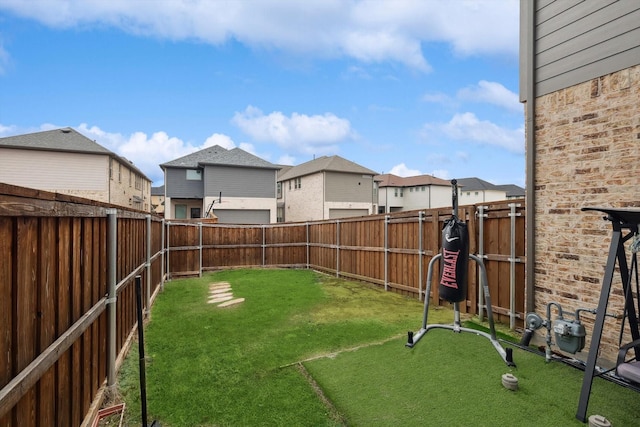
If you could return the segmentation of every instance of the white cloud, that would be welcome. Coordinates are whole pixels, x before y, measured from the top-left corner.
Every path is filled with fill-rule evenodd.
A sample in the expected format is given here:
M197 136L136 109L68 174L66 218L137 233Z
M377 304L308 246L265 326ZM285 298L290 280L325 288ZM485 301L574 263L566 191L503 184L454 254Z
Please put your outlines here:
M296 158L292 156L288 155L283 155L278 159L277 164L286 165L294 165L296 160Z
M448 123L429 123L424 126L423 133L427 138L436 140L440 137L461 141L466 141L497 146L512 152L520 154L524 153L524 130L522 127L517 129L509 129L499 126L493 122L480 120L471 112L456 114Z
M461 99L476 102L483 102L495 105L508 110L516 112L523 113L523 107L519 100L519 96L505 87L500 83L481 80L477 85L464 88L458 91L458 97Z
M450 173L448 170L444 169L436 169L431 172L431 175L436 177L439 178L447 180L450 179Z
M519 24L519 0L459 0L454 3L443 0L396 0L392 1L356 0L346 2L338 0L270 1L241 1L227 2L202 0L154 2L151 8L148 2L139 1L69 0L62 3L55 0L4 0L1 8L56 28L93 28L97 25L114 27L133 34L175 40L196 40L220 46L232 38L254 48L273 49L300 54L309 54L321 57L350 57L366 63L392 61L420 71L429 71L430 67L423 49L432 43L447 43L458 55L498 54L516 58L518 54Z
M354 137L349 121L338 117L331 113L310 116L293 112L291 116L286 116L282 113L277 111L266 115L259 109L249 105L243 112L236 112L231 121L244 132L257 141L266 142L274 142L279 146L286 149L308 154L323 154L337 151L338 144Z
M232 139L228 136L223 134L215 133L209 137L204 141L203 148L209 147L211 146L218 145L226 149L231 149L236 148L236 146Z
M389 173L398 176L403 177L407 177L421 175L423 173L416 169L410 169L404 164L406 163L403 163L396 165L391 169Z

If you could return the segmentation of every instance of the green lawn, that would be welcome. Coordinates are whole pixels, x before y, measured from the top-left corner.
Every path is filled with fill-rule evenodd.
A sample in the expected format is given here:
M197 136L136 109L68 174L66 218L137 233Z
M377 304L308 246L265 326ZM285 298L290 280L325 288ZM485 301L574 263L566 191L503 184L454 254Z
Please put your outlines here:
M525 351L513 350L517 368L507 368L486 338L437 329L429 332L412 350L405 347L406 331L419 329L422 318L422 303L365 284L346 281L304 270L227 270L201 278L170 281L155 303L146 332L148 420L158 419L163 426L314 426L333 425L378 426L395 425L543 425L548 426L583 425L575 419L582 372L558 363L545 364L544 358ZM615 426L635 425L640 416L638 394L598 379L595 383L588 413L605 415ZM120 391L127 403L128 423L139 423L138 348L134 346L119 375ZM230 281L234 296L247 299L241 305L222 309L206 303L210 282ZM520 389L514 393L503 388L499 379L507 371L519 377ZM451 323L453 314L447 309L430 309L430 323Z

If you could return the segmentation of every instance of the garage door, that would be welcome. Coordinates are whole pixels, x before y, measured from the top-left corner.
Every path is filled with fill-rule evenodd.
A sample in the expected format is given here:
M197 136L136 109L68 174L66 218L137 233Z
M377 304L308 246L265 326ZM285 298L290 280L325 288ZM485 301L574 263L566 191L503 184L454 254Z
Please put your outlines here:
M370 214L367 209L330 209L329 214L330 219L335 219L352 217L363 216Z
M218 209L214 212L218 219L218 223L233 224L266 224L270 223L270 210L230 210Z

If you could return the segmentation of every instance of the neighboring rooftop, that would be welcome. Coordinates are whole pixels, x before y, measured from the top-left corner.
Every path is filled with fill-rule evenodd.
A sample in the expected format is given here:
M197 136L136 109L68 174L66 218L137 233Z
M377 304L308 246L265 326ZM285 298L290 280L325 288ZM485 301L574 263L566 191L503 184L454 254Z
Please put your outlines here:
M160 165L163 170L167 167L188 168L200 167L206 165L234 166L273 169L279 169L279 166L273 164L243 150L239 148L228 150L218 145L214 145Z
M164 185L156 187L151 187L151 195L154 196L164 196Z
M0 138L0 147L33 150L80 153L87 154L97 154L108 155L127 165L148 180L150 180L146 175L129 160L109 150L70 127Z
M508 184L504 185L496 185L497 190L498 189L506 192L506 196L510 198L520 198L520 197L524 198L525 196L525 189L516 185L512 184Z
M380 188L387 187L406 187L425 186L432 185L445 186L449 187L451 185L450 181L446 180L430 175L422 175L407 177L402 177L391 174L382 174L375 177L376 181L380 181L379 186Z
M353 173L376 176L377 172L369 169L336 155L333 156L323 156L299 165L291 167L284 172L279 174L278 181L283 181L323 171Z

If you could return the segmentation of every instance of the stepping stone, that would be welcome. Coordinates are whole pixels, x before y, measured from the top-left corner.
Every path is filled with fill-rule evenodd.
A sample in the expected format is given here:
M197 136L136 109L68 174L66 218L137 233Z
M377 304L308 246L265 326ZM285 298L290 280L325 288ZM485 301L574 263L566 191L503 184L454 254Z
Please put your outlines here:
M221 287L229 287L231 286L229 282L214 282L216 283L211 283L209 287L210 287L210 289Z
M233 296L233 293L231 292L227 292L223 293L213 294L209 296L209 299L216 298L222 298L226 297Z
M221 308L230 306L235 305L241 303L245 301L245 298L236 298L238 299L233 299L218 305L218 307L222 307Z
M210 304L213 303L216 303L228 301L233 299L233 296L228 296L226 297L216 298L212 298L208 300L209 305Z
M219 288L211 290L210 289L210 294L218 294L225 293L231 291L231 288L229 287L225 288Z

